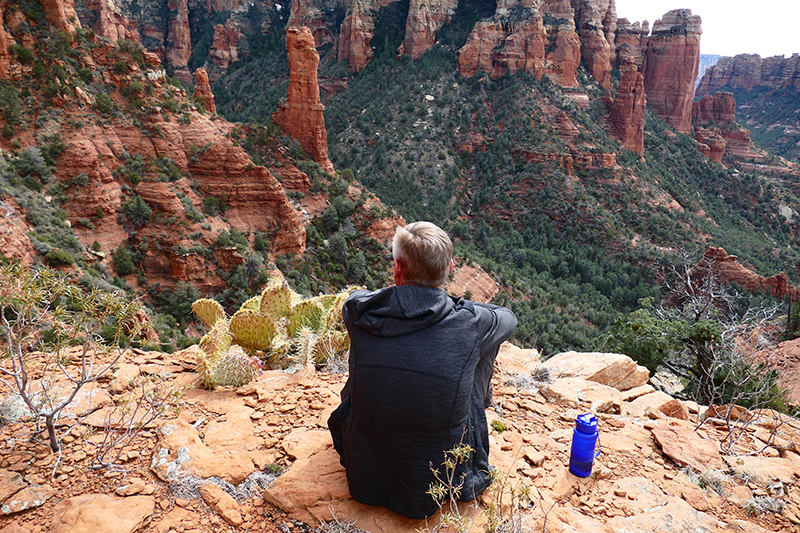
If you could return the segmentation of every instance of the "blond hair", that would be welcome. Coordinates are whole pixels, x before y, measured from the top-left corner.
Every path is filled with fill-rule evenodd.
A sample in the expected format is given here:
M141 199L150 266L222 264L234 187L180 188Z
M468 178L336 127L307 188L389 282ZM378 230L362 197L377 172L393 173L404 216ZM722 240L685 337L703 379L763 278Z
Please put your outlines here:
M404 227L398 225L393 240L393 258L402 264L404 276L407 283L413 285L435 287L442 287L447 281L453 250L453 246L451 240L443 230L430 222L421 221L409 224Z

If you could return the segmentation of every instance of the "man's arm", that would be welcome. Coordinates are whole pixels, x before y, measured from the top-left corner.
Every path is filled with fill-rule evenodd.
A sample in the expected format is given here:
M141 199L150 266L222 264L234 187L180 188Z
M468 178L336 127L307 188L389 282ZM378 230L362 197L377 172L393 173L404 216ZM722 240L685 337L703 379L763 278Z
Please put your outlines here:
M511 337L517 324L517 319L511 310L507 308L490 304L473 303L474 307L484 308L479 313L489 315L491 323L481 342L481 355L475 373L475 382L484 402L484 407L489 407L492 403L491 379L494 369L494 362L497 356L500 345Z

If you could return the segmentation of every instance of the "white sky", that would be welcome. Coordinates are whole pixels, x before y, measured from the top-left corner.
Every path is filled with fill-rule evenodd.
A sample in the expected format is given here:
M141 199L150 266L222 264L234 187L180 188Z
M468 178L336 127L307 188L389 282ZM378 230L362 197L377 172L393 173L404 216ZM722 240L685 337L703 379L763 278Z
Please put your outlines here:
M726 56L748 53L767 57L777 55L790 56L794 53L800 53L800 33L797 29L800 18L800 0L795 0L620 0L616 0L617 18L627 18L630 22L648 20L652 29L654 22L671 9L687 8L702 18L701 54L714 54Z

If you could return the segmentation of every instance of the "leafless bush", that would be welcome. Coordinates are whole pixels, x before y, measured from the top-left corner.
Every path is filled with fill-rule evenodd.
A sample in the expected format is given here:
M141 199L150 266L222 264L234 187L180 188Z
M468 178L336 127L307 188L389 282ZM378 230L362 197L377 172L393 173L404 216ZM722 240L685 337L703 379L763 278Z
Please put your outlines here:
M59 452L60 442L56 428L58 418L64 408L71 403L84 385L94 382L122 357L132 338L138 337L144 326L145 316L137 300L127 300L121 293L107 293L96 289L86 290L69 282L61 272L50 269L30 270L19 265L0 266L0 330L4 343L0 364L0 383L23 400L36 424L38 433L46 430L51 448Z
M156 376L140 376L132 381L133 390L121 398L116 400L112 408L107 411L103 431L103 440L97 445L98 450L90 465L92 469L112 467L116 464L125 448L139 432L169 410L179 410L179 401L183 392L168 385L164 379Z

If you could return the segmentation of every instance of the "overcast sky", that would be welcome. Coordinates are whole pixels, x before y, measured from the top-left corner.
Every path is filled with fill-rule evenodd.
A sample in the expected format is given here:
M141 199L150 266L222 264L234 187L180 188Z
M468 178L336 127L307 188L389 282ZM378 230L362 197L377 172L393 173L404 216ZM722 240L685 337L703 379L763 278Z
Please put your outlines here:
M617 18L627 18L630 22L648 20L652 29L654 22L669 10L683 8L691 9L693 14L701 16L702 22L701 54L714 54L726 56L748 53L767 57L777 55L790 56L794 53L800 53L800 33L797 28L800 23L800 0L702 0L616 0Z

